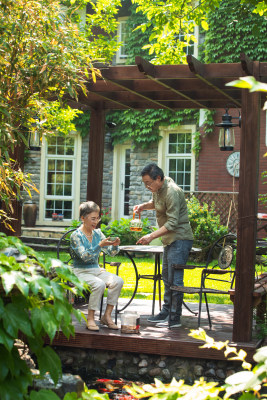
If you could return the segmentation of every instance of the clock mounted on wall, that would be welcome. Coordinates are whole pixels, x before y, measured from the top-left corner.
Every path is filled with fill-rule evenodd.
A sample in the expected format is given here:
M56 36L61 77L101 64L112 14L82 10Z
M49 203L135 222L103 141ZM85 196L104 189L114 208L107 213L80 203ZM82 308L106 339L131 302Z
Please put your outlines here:
M240 159L240 153L241 152L237 151L230 154L227 160L226 165L227 170L230 175L235 177L239 177Z

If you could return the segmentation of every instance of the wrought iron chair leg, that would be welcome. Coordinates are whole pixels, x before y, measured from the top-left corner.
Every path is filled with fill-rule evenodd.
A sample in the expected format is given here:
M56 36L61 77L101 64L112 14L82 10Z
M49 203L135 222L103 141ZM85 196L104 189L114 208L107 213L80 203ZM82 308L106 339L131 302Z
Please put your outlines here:
M198 320L198 329L200 326L201 315L202 301L202 290L199 294L199 305Z
M207 314L208 314L208 318L210 330L212 329L212 325L211 320L209 309L207 298L207 294L205 292L204 295L205 299Z

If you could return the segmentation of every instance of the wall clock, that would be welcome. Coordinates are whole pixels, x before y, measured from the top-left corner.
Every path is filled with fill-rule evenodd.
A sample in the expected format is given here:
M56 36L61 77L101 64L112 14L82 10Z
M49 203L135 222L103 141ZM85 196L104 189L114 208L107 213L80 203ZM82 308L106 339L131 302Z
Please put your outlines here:
M239 177L240 159L240 153L241 152L237 151L230 154L227 160L226 165L227 170L230 175L235 177Z

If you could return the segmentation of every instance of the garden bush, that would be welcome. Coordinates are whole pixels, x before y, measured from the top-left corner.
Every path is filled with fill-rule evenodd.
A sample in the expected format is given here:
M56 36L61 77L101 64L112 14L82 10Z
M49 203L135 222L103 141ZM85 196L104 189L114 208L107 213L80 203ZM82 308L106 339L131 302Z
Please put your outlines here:
M44 343L45 335L52 341L59 329L68 338L74 334L74 326L72 322L72 314L80 321L85 318L82 312L73 308L66 296L67 289L78 295L82 295L83 289L88 289L88 285L79 281L69 266L63 264L60 260L45 258L30 248L26 246L17 238L0 233L0 375L0 396L2 400L48 399L55 400L55 394L46 390L45 393L32 391L29 398L28 391L32 384L33 378L28 365L20 357L16 342L23 337L24 342L28 345L31 353L36 357L41 378L48 372L56 384L61 375L61 363L59 357L52 348ZM22 258L19 263L15 251ZM76 286L71 288L68 282L72 282Z
M202 257L205 258L210 247L211 247L212 243L228 232L228 228L220 223L220 216L216 213L215 208L215 203L213 202L210 207L207 203L200 204L199 200L193 195L187 202L188 211L189 219L193 232L194 238L194 246L198 247L203 248Z
M106 226L105 224L101 224L101 229L106 237L111 236L118 236L121 241L121 245L135 245L138 239L143 236L147 234L152 233L150 232L156 228L151 227L151 223L148 218L142 219L143 224L143 228L141 232L135 232L130 230L130 219L122 218L120 220L116 220Z

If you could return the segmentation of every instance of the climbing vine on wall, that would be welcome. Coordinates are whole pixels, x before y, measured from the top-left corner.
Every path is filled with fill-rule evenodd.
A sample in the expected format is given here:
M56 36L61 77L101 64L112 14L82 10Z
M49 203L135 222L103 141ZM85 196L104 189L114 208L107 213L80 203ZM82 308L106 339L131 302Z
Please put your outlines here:
M249 7L249 5L241 4L239 0L222 0L219 8L215 9L209 16L208 21L209 25L209 29L206 34L205 44L204 42L205 54L204 60L206 63L221 62L229 63L234 62L240 62L240 55L243 51L251 60L266 61L267 35L267 20L262 16L252 13L253 7Z

